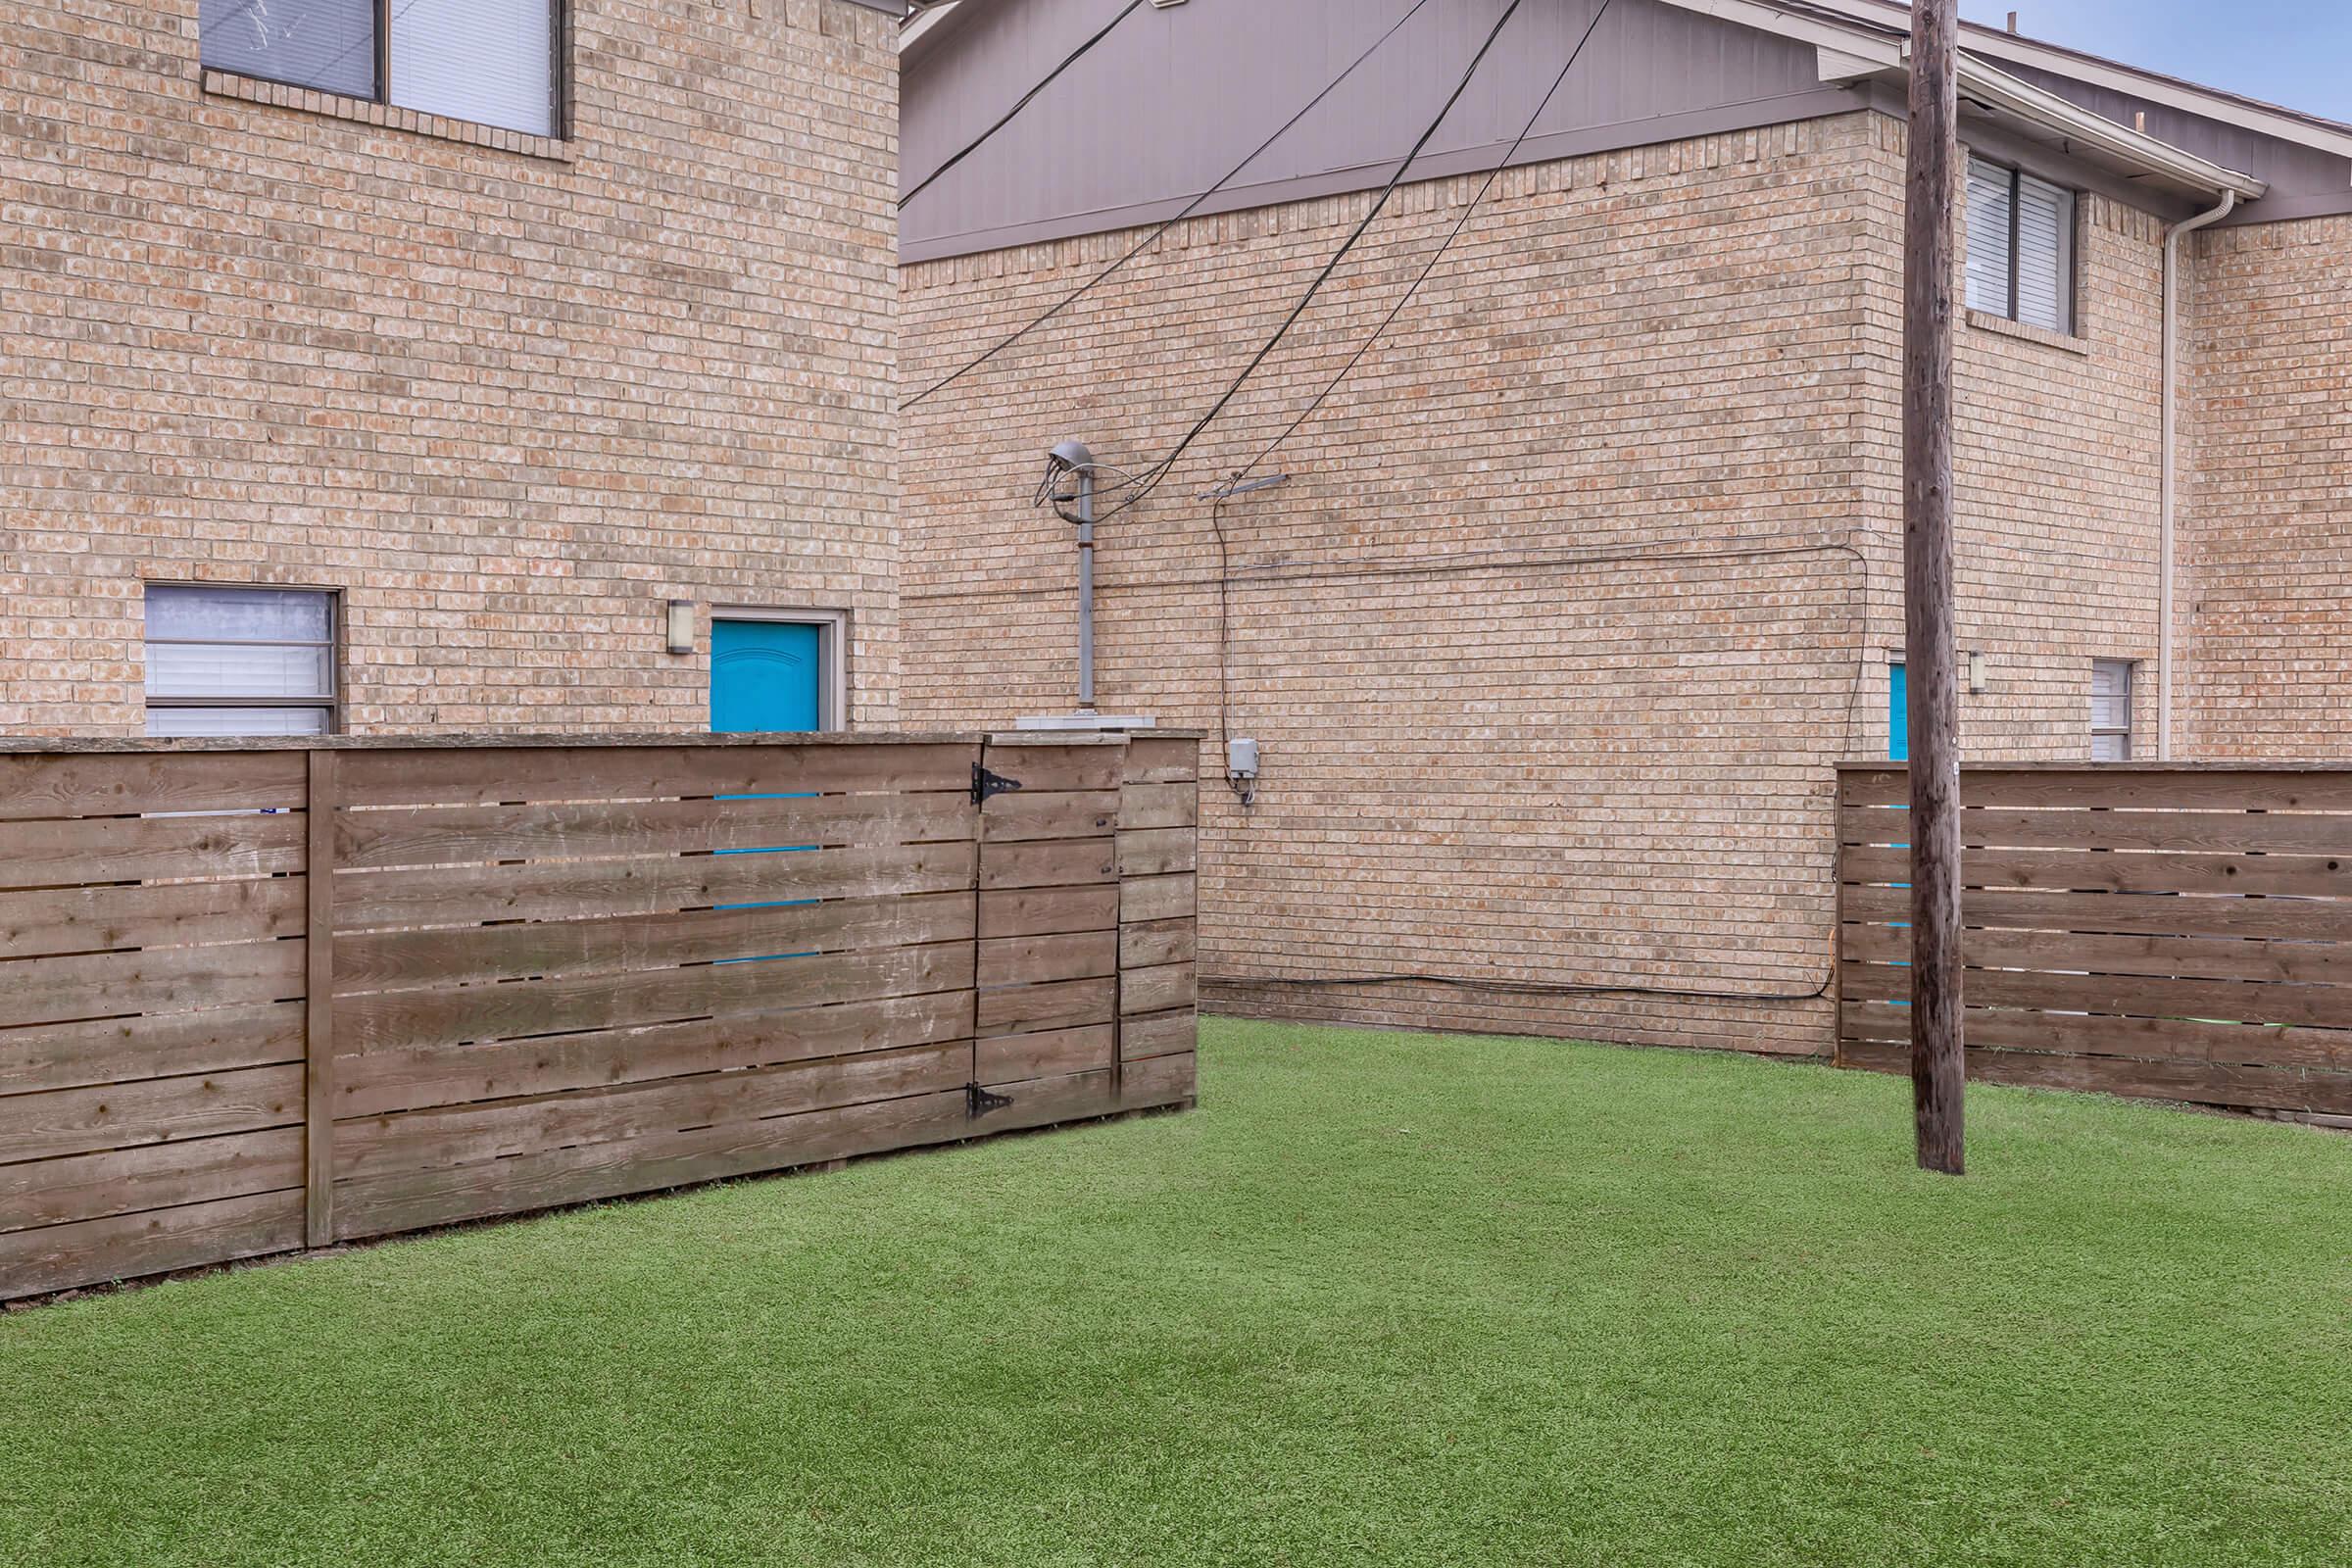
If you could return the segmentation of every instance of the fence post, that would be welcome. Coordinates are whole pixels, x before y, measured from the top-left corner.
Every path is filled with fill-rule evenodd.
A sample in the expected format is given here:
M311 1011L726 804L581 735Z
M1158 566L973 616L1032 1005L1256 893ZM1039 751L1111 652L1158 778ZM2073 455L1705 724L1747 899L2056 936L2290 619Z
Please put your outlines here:
M306 1063L306 1242L311 1247L326 1246L334 1240L332 1205L333 1044L332 1040L334 831L339 752L321 748L308 752L306 891L307 895L305 1059Z

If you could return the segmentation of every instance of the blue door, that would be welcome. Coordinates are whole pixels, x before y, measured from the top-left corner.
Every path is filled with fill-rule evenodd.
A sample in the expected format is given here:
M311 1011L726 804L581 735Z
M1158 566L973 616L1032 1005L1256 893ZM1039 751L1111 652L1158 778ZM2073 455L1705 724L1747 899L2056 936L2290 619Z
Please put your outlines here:
M713 619L710 728L716 733L815 731L822 727L825 684L822 626L812 623Z
M714 733L807 732L822 728L826 672L823 667L823 627L813 623L712 619L711 728ZM792 906L815 901L790 900L765 904L718 906L722 909ZM814 846L779 846L766 850L721 851L727 855L792 853ZM718 961L743 962L806 955L764 955ZM720 797L728 801L790 798L790 795Z
M1906 666L1900 662L1889 665L1888 737L1888 756L1890 760L1907 760L1908 749L1908 714Z

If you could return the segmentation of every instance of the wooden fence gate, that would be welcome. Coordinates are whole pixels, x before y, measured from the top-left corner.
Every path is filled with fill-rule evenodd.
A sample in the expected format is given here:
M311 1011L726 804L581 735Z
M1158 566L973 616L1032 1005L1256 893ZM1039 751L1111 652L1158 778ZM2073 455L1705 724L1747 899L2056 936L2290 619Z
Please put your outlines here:
M2352 770L2111 764L1968 767L1963 774L1965 1015L1972 1079L2095 1091L2245 1109L2325 1114L2352 1114ZM1907 779L1902 766L1849 765L1839 770L1839 1062L1856 1067L1908 1070Z
M1190 1103L1194 1091L1195 738L884 739L845 736L781 743L700 737L622 742L101 743L0 751L0 1298L1140 1108Z

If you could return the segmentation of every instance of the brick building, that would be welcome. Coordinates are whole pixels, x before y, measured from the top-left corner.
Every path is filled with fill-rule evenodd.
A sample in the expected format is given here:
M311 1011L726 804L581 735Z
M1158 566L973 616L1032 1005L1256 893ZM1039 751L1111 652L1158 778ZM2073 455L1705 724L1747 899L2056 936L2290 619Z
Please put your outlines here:
M0 731L15 734L702 728L711 721L713 636L736 658L747 713L887 724L897 716L894 358L897 10L888 0L0 0L0 347L6 449L0 495Z
M1791 1051L1827 1049L1832 761L1887 753L1901 700L1899 384L1904 9L1876 0L1531 0L1358 247L1230 406L1147 495L1122 483L1170 454L1329 263L1456 82L1500 8L1484 0L1190 4L1141 9L903 213L904 718L912 725L997 723L1071 706L1072 530L1034 502L1045 449L1076 437L1101 460L1100 707L1260 742L1254 802L1211 789L1203 804L1200 960L1207 997L1237 1010ZM1975 758L2342 756L2352 583L2352 128L1973 26L1964 73L1968 317L1958 343L1962 720ZM901 59L909 190L1120 9L1112 0L964 0L916 24ZM1332 386L1453 230L1589 24L1592 39L1502 175L1361 363ZM961 379L938 384L1175 220L1116 274ZM2167 418L2168 239L2179 364ZM1316 107L1230 178L1239 159L1310 101ZM1238 472L1281 483L1215 497Z

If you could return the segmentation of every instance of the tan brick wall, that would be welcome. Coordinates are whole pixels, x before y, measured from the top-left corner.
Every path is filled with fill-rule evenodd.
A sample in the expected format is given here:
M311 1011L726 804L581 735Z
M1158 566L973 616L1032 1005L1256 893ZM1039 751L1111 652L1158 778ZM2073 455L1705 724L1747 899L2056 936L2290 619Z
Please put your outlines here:
M318 584L345 590L347 718L355 730L701 728L709 664L662 652L662 600L849 609L855 717L883 725L897 716L894 358L895 25L881 13L833 0L716 6L674 0L596 0L575 7L570 143L365 122L404 118L315 95L279 94L316 112L253 101L200 73L195 2L0 0L0 366L7 453L0 499L0 731L130 734L142 727L141 580Z
M1300 987L1282 980L1409 969L1532 986L1605 985L1803 995L1822 981L1830 948L1832 762L1885 752L1886 650L1898 646L1901 125L1861 115L1535 167L1509 175L1384 342L1267 466L1291 481L1213 511L1195 496L1250 459L1329 379L1453 222L1472 181L1408 186L1290 340L1161 490L1102 527L1102 708L1218 730L1218 522L1228 539L1230 726L1264 742L1265 779L1253 811L1211 786L1202 809L1202 969L1218 1004L1300 1015L1781 1051L1827 1050L1827 1004ZM1028 505L1047 445L1077 435L1111 465L1151 464L1213 399L1365 209L1356 196L1190 222L1034 339L908 414L906 715L914 724L999 722L1071 703L1071 529ZM2066 341L1973 325L1960 342L1963 643L1990 655L1992 690L1964 701L1977 755L2084 756L2090 658L2153 655L2157 233L2146 216L2095 197L2084 203L2084 337ZM922 265L905 278L906 386L918 391L1134 243L1123 234Z
M2334 218L2201 232L2189 268L2181 547L2181 606L2187 630L2180 670L2182 755L2202 759L2341 760L2352 755L2352 218Z

